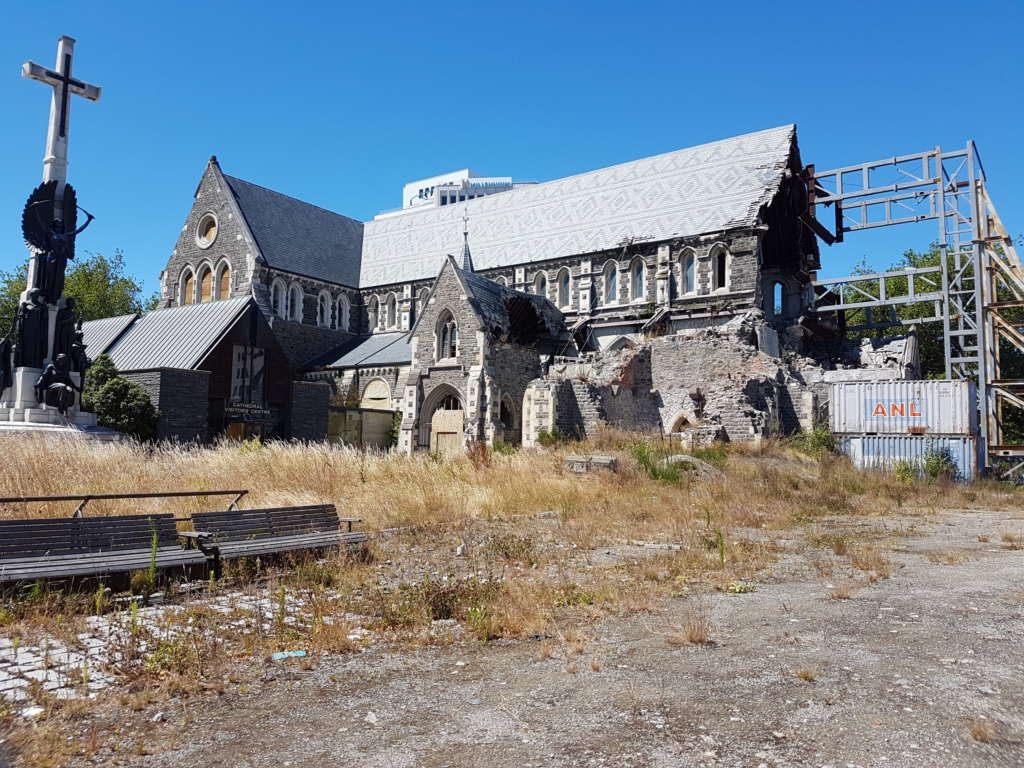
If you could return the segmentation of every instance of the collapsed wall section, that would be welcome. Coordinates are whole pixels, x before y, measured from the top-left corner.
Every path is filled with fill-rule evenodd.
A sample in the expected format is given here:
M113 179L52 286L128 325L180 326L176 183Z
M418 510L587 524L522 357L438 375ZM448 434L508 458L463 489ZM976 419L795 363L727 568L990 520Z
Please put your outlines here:
M569 436L593 437L601 425L661 435L677 432L694 434L697 443L717 438L734 441L756 440L774 430L778 425L780 361L760 353L756 342L759 313L752 313L716 327L651 339L637 347L596 354L571 364L552 366L550 376L531 382L524 405L524 445L535 440L540 428L549 429L553 425ZM531 407L534 413L528 423L525 414Z

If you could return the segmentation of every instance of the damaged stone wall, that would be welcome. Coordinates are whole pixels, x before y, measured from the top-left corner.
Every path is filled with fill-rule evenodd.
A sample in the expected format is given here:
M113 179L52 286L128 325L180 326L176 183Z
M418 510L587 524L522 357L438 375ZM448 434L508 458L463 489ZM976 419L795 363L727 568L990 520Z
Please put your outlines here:
M802 339L799 350L779 342L761 311L756 309L717 325L649 339L637 347L590 354L576 361L556 360L547 376L530 382L524 402L524 445L535 445L538 431L554 427L570 436L593 437L602 424L628 430L664 434L682 432L698 444L714 439L749 442L771 434L788 434L811 429L827 416L829 384L834 381L912 378L916 371L917 343L912 333L909 337L832 342L812 348Z
M601 423L627 430L664 434L674 430L702 429L702 435L737 441L752 440L769 433L777 422L780 361L759 353L756 343L758 325L765 321L757 310L713 328L651 339L635 349L623 349L593 355L585 364L553 366L551 377L530 383L533 400L524 403L524 414L533 407L533 433L554 424L565 434L593 437Z

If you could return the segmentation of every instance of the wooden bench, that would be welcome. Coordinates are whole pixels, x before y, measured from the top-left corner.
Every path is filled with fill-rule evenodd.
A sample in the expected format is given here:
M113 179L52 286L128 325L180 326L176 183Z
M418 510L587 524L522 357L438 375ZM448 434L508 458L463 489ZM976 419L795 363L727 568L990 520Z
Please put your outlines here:
M161 569L205 565L205 555L200 551L182 549L173 514L154 514L147 515L0 520L0 583L5 582L97 576L149 569L151 562L154 531L156 535L156 568Z
M351 549L369 540L364 532L352 531L352 524L363 522L354 518L339 518L334 505L312 505L308 506L204 512L192 514L194 532L186 534L204 551L226 559L264 555L291 551L341 546ZM348 531L342 531L342 523L348 523Z

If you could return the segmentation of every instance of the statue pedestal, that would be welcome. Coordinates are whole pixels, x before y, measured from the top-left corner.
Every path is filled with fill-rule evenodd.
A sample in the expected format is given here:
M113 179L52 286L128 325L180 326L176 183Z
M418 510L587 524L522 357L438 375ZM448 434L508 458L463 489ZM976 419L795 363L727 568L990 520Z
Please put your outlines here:
M130 439L121 433L97 426L96 414L80 411L80 396L76 393L75 405L69 411L67 416L61 415L55 407L37 403L34 386L41 373L39 368L16 368L14 373L12 384L0 394L0 434L15 432L30 432L40 434L59 434L108 441L116 441ZM80 374L72 373L73 377L78 384Z

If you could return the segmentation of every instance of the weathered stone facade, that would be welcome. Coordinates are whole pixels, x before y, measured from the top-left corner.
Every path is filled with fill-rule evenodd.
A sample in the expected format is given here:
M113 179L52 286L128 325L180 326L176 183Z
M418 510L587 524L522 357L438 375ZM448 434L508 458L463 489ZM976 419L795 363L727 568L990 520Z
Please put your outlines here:
M294 381L292 385L290 423L290 438L295 440L310 441L322 441L327 438L328 424L330 388L326 383L316 382Z
M208 405L210 373L205 371L174 369L123 372L123 377L140 385L149 394L151 402L160 414L157 431L157 440L172 440L184 442L206 442L208 433Z
M493 284L494 291L487 287L488 283L458 269L452 259L447 259L433 286L410 334L411 362L400 404L403 417L399 448L408 453L418 448L437 450L437 440L431 437L437 411L461 411L463 444L479 440L520 443L522 430L522 404L528 383L540 373L540 360L537 350L494 335L493 319L482 316L481 311L504 312L504 306L496 310L502 292ZM450 342L453 327L458 341ZM515 334L511 326L504 333ZM446 424L455 417L446 415ZM468 286L471 276L475 289Z
M171 256L160 276L161 292L158 307L165 308L252 294L269 321L276 326L275 331L291 364L297 366L332 348L363 329L365 314L359 292L354 287L268 266L260 254L259 246L214 157L209 163L195 194L195 199ZM213 236L204 238L204 230L213 222ZM321 316L321 297L325 298L326 312ZM210 275L209 285L204 288L204 277ZM280 292L275 302L275 286Z

